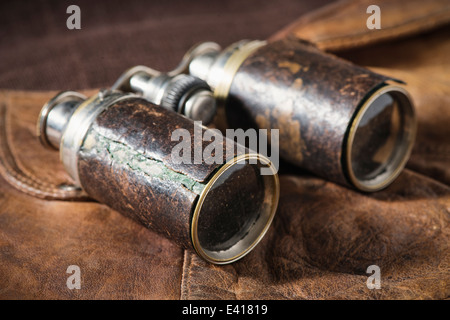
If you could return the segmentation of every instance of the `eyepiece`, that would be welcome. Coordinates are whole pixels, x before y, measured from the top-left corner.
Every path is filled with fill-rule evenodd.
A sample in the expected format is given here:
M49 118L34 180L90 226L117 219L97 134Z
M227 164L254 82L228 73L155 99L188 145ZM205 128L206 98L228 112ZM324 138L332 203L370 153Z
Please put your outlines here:
M58 150L61 139L71 116L81 102L83 102L86 98L85 96L77 92L71 91L64 91L59 93L45 104L41 110L38 120L37 127L37 133L40 141L43 146L50 149L54 149Z
M230 263L244 256L261 240L271 223L277 207L279 195L279 183L276 171L270 161L261 155L253 154L246 154L237 157L227 163L214 175L201 194L193 216L191 234L194 247L199 254L208 261L218 264ZM263 166L272 168L274 175L261 175L260 170ZM252 160L253 165L248 160Z
M413 105L408 93L401 87L396 85L386 85L372 93L362 105L355 117L350 128L347 147L347 170L350 181L358 188L364 191L377 191L389 185L399 174L404 167L409 157L414 141L416 129L416 124Z

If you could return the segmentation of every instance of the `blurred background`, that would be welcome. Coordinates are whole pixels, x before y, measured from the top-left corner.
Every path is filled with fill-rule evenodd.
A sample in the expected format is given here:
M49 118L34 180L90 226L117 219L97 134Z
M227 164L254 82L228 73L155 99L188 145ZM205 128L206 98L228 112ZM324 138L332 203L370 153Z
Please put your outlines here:
M53 0L15 1L10 0L0 2L0 88L5 89L30 90L77 90L110 86L125 69L140 64L162 71L171 70L177 65L186 51L194 44L201 41L213 41L225 46L242 39L265 39L305 13L332 1L328 0L304 1L289 0L273 1L249 0L213 1L185 0L152 1L136 0L120 1L116 0L78 1ZM71 14L66 13L67 7L74 4L81 8L81 30L69 30L65 23Z

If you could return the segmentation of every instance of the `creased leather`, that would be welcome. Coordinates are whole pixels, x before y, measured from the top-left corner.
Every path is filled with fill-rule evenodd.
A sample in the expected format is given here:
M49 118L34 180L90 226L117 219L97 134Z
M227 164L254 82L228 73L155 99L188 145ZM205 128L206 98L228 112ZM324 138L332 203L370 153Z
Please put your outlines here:
M271 37L270 40L274 40L289 36L311 41L323 50L336 51L364 46L375 43L419 33L450 23L450 2L446 0L423 1L419 0L401 1L384 0L375 2L371 0L341 0L304 15ZM366 21L370 16L367 12L367 8L372 5L376 5L380 8L381 16L381 29L375 30L367 28Z
M450 126L449 100L450 88L450 45L447 25L438 29L406 38L340 51L340 55L358 64L370 67L377 72L405 80L415 102L419 122L417 142L407 168L391 186L381 192L365 194L328 182L296 169L284 170L280 177L281 194L279 207L272 226L260 244L242 260L227 266L210 265L191 251L183 251L172 243L103 205L93 202L50 201L36 198L19 191L0 177L0 298L7 299L330 299L447 299L450 295ZM29 92L7 90L0 93L0 104L6 109L6 139L15 162L22 171L54 186L71 182L64 171L56 153L40 147L35 132L35 124L40 108L55 92ZM82 285L81 290L69 290L66 285L68 265L80 265ZM381 270L381 290L369 290L366 285L369 274L365 272L370 265L378 265ZM333 34L336 23L314 21L310 26L312 34Z
M390 188L375 195L364 195L316 178L283 175L280 182L282 187L279 209L273 227L260 245L244 260L226 267L212 268L193 255L188 261L188 291L181 297L185 299L255 299L440 299L448 297L449 284L448 223L449 187L410 171L406 170ZM381 290L369 290L365 284L368 276L365 272L367 267L374 264L380 267L382 274Z

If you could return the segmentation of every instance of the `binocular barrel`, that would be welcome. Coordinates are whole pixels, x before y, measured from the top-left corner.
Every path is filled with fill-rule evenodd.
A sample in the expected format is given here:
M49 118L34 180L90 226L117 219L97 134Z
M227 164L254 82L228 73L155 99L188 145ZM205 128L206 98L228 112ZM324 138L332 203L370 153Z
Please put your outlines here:
M203 43L201 53L183 59L189 61L189 73L205 80L212 88L229 126L235 128L250 128L279 129L280 142L279 147L280 156L290 162L329 180L367 192L373 192L387 187L400 174L408 159L415 139L416 121L413 104L409 95L400 81L381 75L319 50L313 44L295 39L285 39L273 42L242 40L221 51L215 43ZM191 48L190 53L197 51Z
M229 158L224 151L222 162L211 162L203 159L199 162L181 163L173 160L172 151L179 142L172 139L173 132L181 128L187 132L192 152L189 156L193 159L195 150L204 151L209 143L198 139L197 134L203 134L208 128L199 125L190 119L148 101L139 96L116 91L103 91L89 99L76 92L67 91L59 94L47 103L41 111L38 123L39 136L43 145L59 150L62 163L75 182L92 198L139 222L148 228L170 239L183 248L193 249L203 258L212 263L223 264L235 261L247 254L261 240L271 223L278 203L279 193L279 183L275 168L267 158L247 150L242 154L235 153ZM273 175L260 175L260 168L272 169ZM224 139L221 144L224 150L231 141Z

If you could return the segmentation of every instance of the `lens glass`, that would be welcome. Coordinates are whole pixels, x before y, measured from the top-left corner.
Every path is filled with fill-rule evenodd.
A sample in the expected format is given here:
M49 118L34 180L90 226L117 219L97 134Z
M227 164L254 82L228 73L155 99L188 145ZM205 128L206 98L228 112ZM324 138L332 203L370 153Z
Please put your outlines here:
M369 189L373 186L378 186L388 179L392 178L392 175L399 167L404 165L405 159L409 152L412 131L412 106L406 96L400 92L393 91L391 92L386 92L380 95L368 105L359 121L355 132L351 149L351 163L353 174L359 183L363 184Z
M199 244L204 252L213 259L226 260L238 256L254 245L261 238L271 221L274 213L273 208L278 199L273 176L262 176L260 170L263 165L259 162L255 164L251 164L241 161L231 166L221 174L212 186L204 199L198 219L197 231Z

